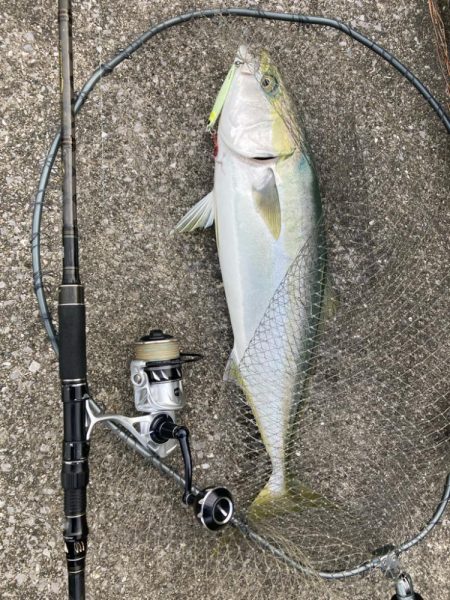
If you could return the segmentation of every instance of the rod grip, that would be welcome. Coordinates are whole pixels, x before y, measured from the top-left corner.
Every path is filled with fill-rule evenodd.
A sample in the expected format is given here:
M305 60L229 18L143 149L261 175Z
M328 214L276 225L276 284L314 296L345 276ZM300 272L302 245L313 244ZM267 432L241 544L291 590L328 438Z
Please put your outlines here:
M58 309L60 335L59 340L60 354L59 358L60 376L61 380L65 381L70 380L85 380L87 368L86 359L86 315L85 308L79 288L82 286L61 286L60 291L60 299Z
M64 465L62 472L62 484L64 491L64 507L65 515L69 517L87 513L86 512L86 507L87 503L86 498L86 490L89 479L89 473L87 468L80 469L78 473L71 472L67 473L64 468L66 466L73 469L75 464L71 465ZM80 463L80 467L88 467L86 463Z

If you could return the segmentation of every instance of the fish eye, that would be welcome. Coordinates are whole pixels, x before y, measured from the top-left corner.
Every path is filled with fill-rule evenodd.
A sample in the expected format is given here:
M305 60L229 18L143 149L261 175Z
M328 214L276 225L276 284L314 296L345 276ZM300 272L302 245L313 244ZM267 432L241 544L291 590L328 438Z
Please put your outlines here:
M263 89L266 93L272 93L277 90L278 86L278 82L277 79L273 76L269 74L264 74L262 77L261 81L261 85Z

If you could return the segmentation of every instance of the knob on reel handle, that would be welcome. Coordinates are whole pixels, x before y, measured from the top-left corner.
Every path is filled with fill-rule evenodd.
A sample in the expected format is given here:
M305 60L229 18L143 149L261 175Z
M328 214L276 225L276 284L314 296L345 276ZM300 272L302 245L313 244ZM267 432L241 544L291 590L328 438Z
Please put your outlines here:
M233 516L234 510L233 498L229 490L223 487L210 487L203 490L195 496L194 505L194 510L196 517L201 523L205 527L210 530L215 531L219 530L228 524Z

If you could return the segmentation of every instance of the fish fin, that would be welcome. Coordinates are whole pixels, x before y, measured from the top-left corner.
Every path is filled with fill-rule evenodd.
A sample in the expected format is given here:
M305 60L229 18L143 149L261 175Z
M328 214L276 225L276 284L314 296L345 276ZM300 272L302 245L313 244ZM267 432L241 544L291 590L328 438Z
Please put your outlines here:
M218 558L222 557L226 559L224 553L229 552L230 545L238 545L241 540L241 536L238 528L234 527L225 527L220 533L211 549L211 553L213 557Z
M232 382L242 388L242 377L239 370L238 363L236 356L236 352L234 348L233 348L226 364L223 377L223 381L228 382Z
M281 211L278 191L273 170L268 168L269 173L261 187L253 187L252 190L253 198L258 212L266 224L274 239L278 239L281 231Z
M295 480L291 480L284 491L279 493L275 493L266 485L259 493L253 501L249 509L249 515L251 519L256 520L270 517L274 517L291 513L298 513L312 509L338 509L337 504L331 501L318 492L315 491L308 486Z
M331 276L327 274L324 288L322 304L321 317L321 321L323 322L330 318L333 318L336 314L338 310L340 302L339 297L336 291L332 281Z
M214 222L214 194L213 190L193 206L182 218L175 227L175 230L179 232L190 232L198 228L209 228Z

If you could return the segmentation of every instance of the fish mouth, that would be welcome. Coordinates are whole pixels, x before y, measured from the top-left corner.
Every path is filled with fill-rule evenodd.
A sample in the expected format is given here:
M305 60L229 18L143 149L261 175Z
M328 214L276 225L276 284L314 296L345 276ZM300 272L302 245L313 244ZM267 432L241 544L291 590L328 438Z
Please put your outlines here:
M235 147L226 140L226 138L222 138L223 144L227 149L232 154L242 160L250 164L257 164L262 165L272 163L280 158L280 156L276 154L248 154L242 153L239 149Z
M235 64L241 67L240 71L247 75L254 75L259 67L259 62L254 56L250 50L246 45L242 44L239 48L235 58Z

